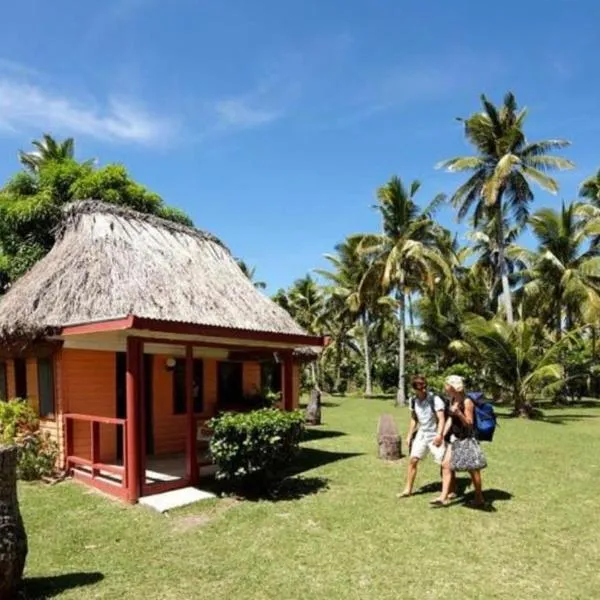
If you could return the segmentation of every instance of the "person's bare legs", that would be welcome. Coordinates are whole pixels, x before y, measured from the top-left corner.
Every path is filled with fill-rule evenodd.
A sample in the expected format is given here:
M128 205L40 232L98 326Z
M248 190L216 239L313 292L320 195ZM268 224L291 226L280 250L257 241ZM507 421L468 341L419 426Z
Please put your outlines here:
M453 473L450 467L451 461L451 447L449 446L444 457L442 464L442 490L440 496L432 501L432 504L447 504L450 496L453 478Z
M456 488L456 473L453 471L451 471L451 481L450 481L448 497L449 499L453 499L457 497Z
M407 497L411 495L413 490L415 480L418 468L419 459L415 457L411 457L408 464L406 485L404 491L399 494L398 493L398 497Z
M485 505L485 499L482 492L482 484L481 473L480 469L475 471L471 471L470 474L474 488L475 492L474 505Z

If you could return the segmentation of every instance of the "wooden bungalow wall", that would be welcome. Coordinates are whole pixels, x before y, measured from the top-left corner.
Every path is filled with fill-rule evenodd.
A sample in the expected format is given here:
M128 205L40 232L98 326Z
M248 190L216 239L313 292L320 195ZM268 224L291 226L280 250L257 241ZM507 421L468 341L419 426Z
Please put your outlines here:
M56 417L51 419L41 419L41 428L49 433L59 444L61 463L64 451L64 437L62 417L63 413L77 413L99 416L114 417L116 413L116 366L115 353L107 351L64 349L55 354L55 397ZM186 415L173 415L173 373L165 369L166 356L155 355L153 363L153 429L155 454L165 454L183 451L185 447ZM217 401L217 360L203 358L203 385L204 415L208 418L214 414ZM101 461L110 463L116 459L116 427L112 425L101 425L100 430ZM83 458L91 458L90 423L79 422L74 424L74 453ZM27 361L27 389L29 398L37 413L39 406L37 359L30 357ZM259 362L245 362L243 369L243 387L245 393L251 393L260 387L261 371ZM14 365L9 359L6 363L7 369L7 390L9 399L15 396ZM299 365L294 365L294 406L298 407L299 399L300 373Z

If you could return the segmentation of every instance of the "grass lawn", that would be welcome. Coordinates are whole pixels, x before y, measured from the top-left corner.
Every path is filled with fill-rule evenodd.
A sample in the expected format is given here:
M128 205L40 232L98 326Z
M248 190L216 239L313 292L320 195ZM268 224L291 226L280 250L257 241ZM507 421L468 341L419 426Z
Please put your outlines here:
M289 488L287 500L238 503L229 499L214 500L163 516L140 507L125 506L69 481L52 487L26 484L20 487L21 506L30 541L26 575L28 597L159 599L363 599L434 598L587 599L600 597L600 408L548 409L545 421L502 420L495 442L485 446L490 466L484 473L484 484L496 512L480 512L458 504L441 510L428 507L434 490L401 501L394 498L403 483L406 461L387 465L376 458L375 434L378 416L392 411L404 432L408 415L406 409L393 409L389 400L332 399L324 409L325 425L312 432L312 439L305 443L301 461L305 470ZM439 472L429 460L422 467L416 484L432 489Z

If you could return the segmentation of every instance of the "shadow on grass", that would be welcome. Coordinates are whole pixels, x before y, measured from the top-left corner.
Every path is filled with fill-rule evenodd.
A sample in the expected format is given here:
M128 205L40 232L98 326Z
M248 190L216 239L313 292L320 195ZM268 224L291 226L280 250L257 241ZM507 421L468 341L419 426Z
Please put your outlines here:
M266 484L262 480L247 481L241 485L215 481L212 488L208 485L203 485L202 489L212 491L217 495L224 494L237 496L240 500L255 501L265 500L273 502L291 500L297 500L305 496L315 494L328 488L328 479L323 477L299 477L302 473L324 465L354 457L363 455L363 453L353 453L331 452L310 448L301 448L300 452L290 467L286 470L284 478L278 483Z
M442 486L441 481L433 482L422 486L412 493L414 495L419 495L439 493L441 492ZM470 478L466 477L457 477L456 482L456 492L458 496L463 496L471 483Z
M302 441L305 442L339 437L347 435L346 433L339 431L335 431L318 429L311 427L305 430Z
M321 403L321 407L324 408L335 408L340 406L340 403L336 402L328 401L322 401ZM305 411L308 405L309 404L305 402L301 402L299 405L299 409L303 411Z
M24 579L19 597L23 600L34 600L52 598L57 596L69 590L80 588L100 582L104 579L104 574L97 572L90 572L88 573L78 572L55 576L26 578ZM82 596L88 595L82 591Z
M296 475L328 464L355 457L365 455L362 453L348 452L350 453L328 451L312 448L302 448L299 454L290 468L287 473L288 476Z
M513 498L513 494L504 490L492 488L493 489L484 489L484 495L486 502L483 506L473 504L474 498L474 491L467 494L457 502L463 507L484 512L496 512L497 510L494 505L495 502L500 501L508 501Z
M562 425L566 424L570 422L575 422L584 420L589 419L596 419L600 417L598 415L586 414L568 414L564 415L546 415L539 417L534 420L546 423L558 425Z
M320 477L293 477L284 480L270 495L269 500L274 502L281 501L285 501L298 500L306 496L315 494L321 491L328 489L328 479Z
M600 408L600 400L590 399L582 399L582 400L570 402L558 403L548 403L540 404L540 408L544 410L557 410L575 408L580 408L584 409L589 408L591 409L596 408Z

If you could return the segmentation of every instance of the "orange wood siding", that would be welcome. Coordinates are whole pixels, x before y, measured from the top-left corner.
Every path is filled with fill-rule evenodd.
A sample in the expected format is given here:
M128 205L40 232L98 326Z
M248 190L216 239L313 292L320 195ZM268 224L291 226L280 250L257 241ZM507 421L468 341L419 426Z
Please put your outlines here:
M57 442L60 451L59 456L62 456L62 416L57 405L57 400L58 396L57 391L58 386L57 383L56 360L56 355L53 359L54 372L55 400L55 414L54 418L40 418L40 427L41 431L48 433L53 440ZM37 358L28 358L26 363L27 371L27 381L28 399L37 414L39 415L39 393L38 370Z
M186 438L186 414L177 415L173 414L173 373L165 369L166 356L156 356L154 362L153 384L154 388L153 401L153 429L155 454L165 454L181 452L185 450ZM217 399L217 362L212 359L203 359L203 411L202 416L208 418L214 416Z
M14 363L11 359L6 361L7 379L7 388L8 398L11 399L15 398L16 391L16 387L14 373Z
M116 412L116 364L115 353L111 352L65 349L62 353L62 406L65 412L114 417ZM91 436L89 423L77 423L73 424L73 448L75 455L89 459L91 454ZM100 425L100 459L105 462L112 462L116 460L116 425Z
M261 387L261 368L259 362L245 362L243 365L243 388L244 394L252 394L260 391Z

